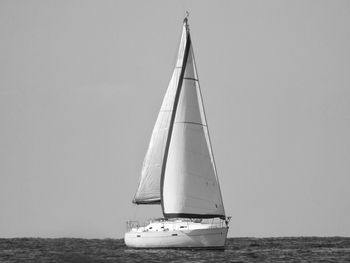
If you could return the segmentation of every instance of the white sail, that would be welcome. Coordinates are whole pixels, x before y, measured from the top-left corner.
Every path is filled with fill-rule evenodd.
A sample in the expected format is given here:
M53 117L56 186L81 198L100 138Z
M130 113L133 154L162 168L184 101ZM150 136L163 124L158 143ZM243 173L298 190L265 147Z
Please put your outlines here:
M164 155L166 143L168 136L170 122L173 109L175 95L178 85L186 42L186 29L184 25L182 33L180 45L178 53L176 65L167 90L158 116L154 127L149 145L143 164L139 185L136 193L133 202L137 204L153 204L160 203L161 198L160 195L160 181Z
M192 47L188 46L189 50L187 56L187 60L178 102L172 130L164 176L162 192L163 211L165 218L180 217L195 217L199 218L224 217L225 214L219 184L209 138L208 131L195 64ZM190 37L188 31L187 40L189 45L191 45Z

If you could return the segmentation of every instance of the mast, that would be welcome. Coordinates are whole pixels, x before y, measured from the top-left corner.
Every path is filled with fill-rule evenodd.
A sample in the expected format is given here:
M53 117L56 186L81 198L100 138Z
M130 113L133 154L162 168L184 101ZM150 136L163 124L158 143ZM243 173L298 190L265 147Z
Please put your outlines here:
M171 139L176 113L177 108L183 82L183 79L187 62L188 54L190 50L191 39L190 36L188 21L188 12L186 12L187 14L185 18L184 19L184 26L186 30L185 39L186 42L180 74L176 91L173 107L170 123L169 128L168 135L166 143L165 148L161 173L160 185L161 201L162 211L165 218L167 216L166 215L164 211L163 193L164 179L166 167Z

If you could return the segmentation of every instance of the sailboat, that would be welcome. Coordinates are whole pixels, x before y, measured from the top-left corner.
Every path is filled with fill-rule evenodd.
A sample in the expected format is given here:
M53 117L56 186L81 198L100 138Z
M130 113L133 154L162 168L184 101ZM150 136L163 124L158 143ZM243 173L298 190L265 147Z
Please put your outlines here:
M224 249L228 231L230 217L226 217L215 164L202 98L193 50L187 14L184 20L179 48L175 67L155 124L147 152L144 160L139 185L133 201L134 204L143 205L159 204L165 218L154 219L144 226L140 226L133 221L129 221L129 231L125 233L125 242L128 247L137 248L199 248Z

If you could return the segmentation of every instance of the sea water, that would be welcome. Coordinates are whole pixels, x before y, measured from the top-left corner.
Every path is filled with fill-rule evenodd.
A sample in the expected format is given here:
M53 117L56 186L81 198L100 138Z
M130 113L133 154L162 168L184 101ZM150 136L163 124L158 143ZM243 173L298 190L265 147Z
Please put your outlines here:
M77 239L67 238L53 239L31 238L0 239L0 263L25 262L65 262L69 263L112 262L338 262L350 262L350 238L338 237L282 237L280 238L228 238L225 251L203 250L148 249L139 250L127 248L122 239Z

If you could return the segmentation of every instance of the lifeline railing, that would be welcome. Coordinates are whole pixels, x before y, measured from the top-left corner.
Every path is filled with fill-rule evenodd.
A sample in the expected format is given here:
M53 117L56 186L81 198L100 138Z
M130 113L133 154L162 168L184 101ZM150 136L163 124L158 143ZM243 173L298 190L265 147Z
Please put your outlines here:
M130 220L131 221L127 221L126 224L127 231L129 231L134 228L138 229L140 226L139 222L138 221L134 221Z
M142 223L144 224L140 224L139 221L134 220L130 220L126 222L126 227L128 231L129 231L134 228L138 229L137 230L142 227L146 227L149 223L159 220L162 220L158 218L153 218L148 220L147 220Z

